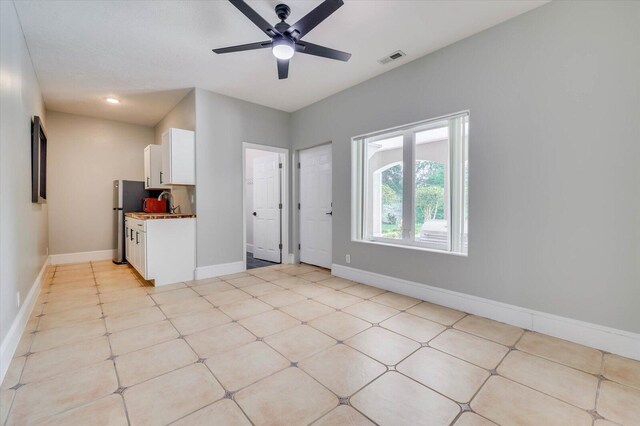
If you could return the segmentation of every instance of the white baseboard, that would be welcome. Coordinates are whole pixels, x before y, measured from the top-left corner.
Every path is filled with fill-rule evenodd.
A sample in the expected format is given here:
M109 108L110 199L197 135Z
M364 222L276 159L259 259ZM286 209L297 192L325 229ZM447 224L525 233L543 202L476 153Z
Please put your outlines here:
M599 349L630 358L640 360L640 334L630 332L533 310L492 300L422 284L340 265L335 264L331 266L333 275L434 303L520 327Z
M250 253L254 253L253 244L247 243L246 246L246 251Z
M243 261L239 261L230 263L206 266L202 267L197 267L195 271L195 280L203 279L220 276L243 272L246 270L246 263Z
M283 262L281 263L288 264L295 264L295 258L293 253L289 253L288 256L283 256Z
M39 273L31 287L24 301L12 323L7 334L0 344L0 384L3 381L21 338L39 295L46 269L49 264L51 259L47 258L44 263Z
M115 258L115 250L109 249L111 250L105 250L84 252L72 253L58 254L50 255L50 263L54 265L62 264L86 262L92 261L109 260Z

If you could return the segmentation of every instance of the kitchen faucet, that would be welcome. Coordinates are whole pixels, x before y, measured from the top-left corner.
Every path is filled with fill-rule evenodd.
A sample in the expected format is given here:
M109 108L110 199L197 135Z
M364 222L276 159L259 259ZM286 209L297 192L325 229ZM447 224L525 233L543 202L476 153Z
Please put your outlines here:
M164 197L168 200L170 213L176 213L174 212L180 208L180 205L173 207L173 197L170 191L162 191L160 195L158 197L158 201L161 201L163 197Z

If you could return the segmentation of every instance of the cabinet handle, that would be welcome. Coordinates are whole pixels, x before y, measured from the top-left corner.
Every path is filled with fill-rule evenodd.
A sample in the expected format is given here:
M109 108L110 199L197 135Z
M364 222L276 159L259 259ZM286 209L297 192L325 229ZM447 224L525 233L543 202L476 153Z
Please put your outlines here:
M131 242L133 239L133 229L130 229L131 233L130 238Z
M147 187L150 186L149 182L150 178L148 177L146 177L146 181Z
M161 170L160 175L160 184L164 183L163 182L163 173Z
M139 238L138 240L139 234L136 230L136 244L139 244Z

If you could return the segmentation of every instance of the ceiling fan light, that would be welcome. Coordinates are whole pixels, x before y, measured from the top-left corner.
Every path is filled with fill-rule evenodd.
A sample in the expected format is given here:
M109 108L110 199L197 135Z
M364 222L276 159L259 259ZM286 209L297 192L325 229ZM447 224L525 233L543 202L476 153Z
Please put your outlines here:
M293 57L295 51L293 42L285 39L280 39L278 40L274 40L272 44L272 52L275 57L283 60L287 60Z

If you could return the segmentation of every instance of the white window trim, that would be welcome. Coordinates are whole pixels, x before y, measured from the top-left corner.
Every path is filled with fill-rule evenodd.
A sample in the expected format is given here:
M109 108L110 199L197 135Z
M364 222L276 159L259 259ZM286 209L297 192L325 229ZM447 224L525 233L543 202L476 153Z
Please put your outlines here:
M449 171L445 176L450 193L447 222L451 228L448 237L447 250L434 248L432 244L415 241L414 220L405 220L415 215L415 153L416 145L414 140L415 134L433 127L436 122L449 121L449 132L462 132L461 138L469 138L465 133L464 125L456 129L450 120L454 118L470 117L470 110L458 112L370 133L352 137L351 164L352 171L351 204L351 241L361 243L401 248L467 257L469 251L463 251L464 213L464 165L460 167L462 157L468 159L468 144L462 143L462 151L454 143L449 147ZM408 191L410 197L403 196L403 216L402 239L393 239L373 236L365 238L364 224L366 223L365 209L366 201L365 179L367 163L364 159L366 151L364 141L373 142L378 138L385 139L395 137L403 135L403 170L404 180L412 183L412 190ZM458 201L454 203L454 197L459 197ZM405 229L404 223L410 223ZM405 167L406 163L413 167ZM412 149L405 149L408 145Z
M380 241L374 240L352 239L351 241L355 243L359 243L377 246L392 247L394 248L428 252L464 257L468 257L467 253L442 250L431 247L427 247L422 245L418 245L419 243L412 244L410 240L407 244L402 240L388 240L386 241L394 241L392 242Z

